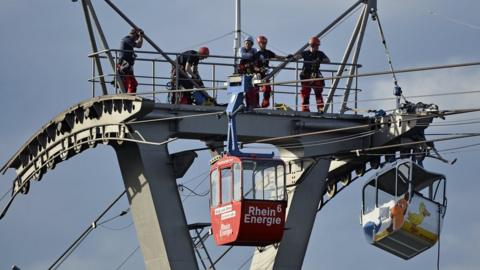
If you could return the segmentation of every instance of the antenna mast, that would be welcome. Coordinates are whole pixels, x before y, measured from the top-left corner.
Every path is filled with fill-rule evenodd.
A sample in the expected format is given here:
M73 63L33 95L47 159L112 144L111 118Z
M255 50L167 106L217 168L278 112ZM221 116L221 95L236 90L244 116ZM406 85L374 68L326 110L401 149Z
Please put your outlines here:
M241 0L235 0L235 25L234 46L234 57L235 55L234 62L235 67L234 65L235 72L238 62L238 60L240 48L241 41L240 43L241 37Z

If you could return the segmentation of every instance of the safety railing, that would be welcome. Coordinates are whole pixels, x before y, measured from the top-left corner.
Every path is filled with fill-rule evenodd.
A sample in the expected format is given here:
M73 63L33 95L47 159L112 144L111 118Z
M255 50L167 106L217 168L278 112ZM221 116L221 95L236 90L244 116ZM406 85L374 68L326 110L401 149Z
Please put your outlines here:
M138 82L138 87L135 95L150 97L158 102L170 103L170 94L179 91L187 91L178 89L171 89L172 81L171 77L172 65L157 52L136 50L136 56L134 68L135 77ZM297 110L301 109L299 94L301 87L300 74L303 61L296 60L292 62L270 80L271 86L270 108L290 109ZM205 88L203 89L220 103L225 103L229 100L225 92L226 78L234 73L234 56L211 55L199 63L199 72L202 76ZM97 52L89 55L92 60L92 76L89 80L92 86L92 96L102 95L98 88L104 81L108 94L117 94L122 92L120 85L117 81L121 78L116 69L121 50L110 49ZM333 68L322 68L321 71L324 77L332 78L326 81L323 93L325 99L331 87L327 85L333 84L333 77L337 74L337 70L341 63L328 63L321 66ZM358 81L356 76L350 90L353 94L353 100L348 102L353 104L352 111L356 114L358 107L358 97L362 90L358 88ZM103 66L110 66L110 72L101 74L96 65L97 57ZM275 80L291 80L295 78L293 83L279 85L275 84ZM344 102L333 101L329 107L329 112L335 112L335 105L340 105ZM272 59L271 71L280 62ZM177 57L179 53L165 53L173 59ZM347 64L344 72L349 72L353 65ZM114 66L108 62L108 54L112 57ZM315 106L315 99L311 99L310 106ZM337 90L346 91L345 87L337 87ZM344 93L333 95L340 98ZM361 65L357 65L356 73L361 66ZM314 96L314 90L309 94ZM177 80L174 85L179 85Z

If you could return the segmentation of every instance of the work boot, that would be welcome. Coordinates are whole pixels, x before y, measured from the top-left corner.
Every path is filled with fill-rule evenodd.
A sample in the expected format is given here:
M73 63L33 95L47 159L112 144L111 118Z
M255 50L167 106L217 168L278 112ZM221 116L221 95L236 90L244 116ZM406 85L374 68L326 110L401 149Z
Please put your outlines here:
M318 107L317 105L318 113L324 113L324 106L323 105L319 105Z
M309 105L310 104L302 104L301 107L301 111L304 112L310 112Z

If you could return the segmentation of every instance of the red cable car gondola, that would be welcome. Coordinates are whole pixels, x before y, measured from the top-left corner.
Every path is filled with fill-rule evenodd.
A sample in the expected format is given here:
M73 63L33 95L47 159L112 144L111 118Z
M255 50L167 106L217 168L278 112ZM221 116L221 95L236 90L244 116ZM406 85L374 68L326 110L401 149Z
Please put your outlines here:
M212 227L215 241L219 245L244 245L263 246L279 242L283 235L286 208L285 169L283 161L274 159L261 159L240 157L224 155L221 159L213 164L210 171L211 187L211 207L210 211Z
M215 241L219 245L264 246L280 242L283 235L285 220L285 215L287 204L286 187L285 183L286 179L285 164L281 159L273 159L273 155L243 153L239 151L235 130L235 113L241 104L238 100L243 100L243 93L251 82L251 77L230 77L229 82L229 91L234 97L226 110L229 117L228 150L219 159L212 162L210 172L210 185L211 191L210 204L211 226Z

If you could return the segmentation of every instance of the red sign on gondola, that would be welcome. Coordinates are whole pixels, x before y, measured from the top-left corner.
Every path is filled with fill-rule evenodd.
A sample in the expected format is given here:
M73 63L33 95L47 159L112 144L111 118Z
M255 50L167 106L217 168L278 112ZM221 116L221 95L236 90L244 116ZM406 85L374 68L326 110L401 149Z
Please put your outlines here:
M211 209L212 226L215 242L219 245L246 245L263 246L279 242L283 235L285 221L286 201L276 201L243 200L238 202L234 201L223 206Z

